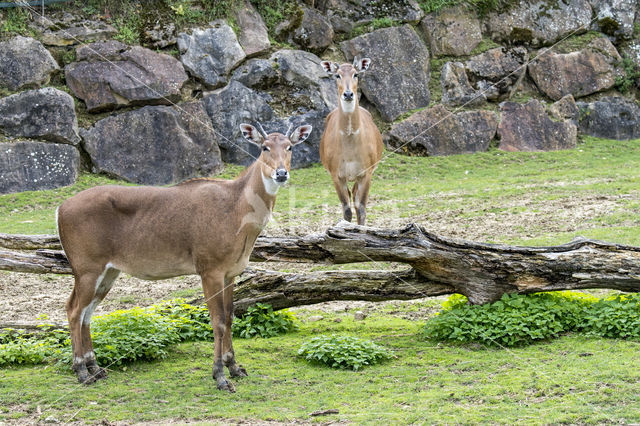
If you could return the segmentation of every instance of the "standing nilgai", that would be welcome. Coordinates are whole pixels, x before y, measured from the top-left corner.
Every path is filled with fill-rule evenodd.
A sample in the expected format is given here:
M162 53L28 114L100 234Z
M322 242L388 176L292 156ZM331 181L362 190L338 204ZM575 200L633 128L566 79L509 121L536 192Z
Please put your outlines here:
M234 386L225 378L224 365L228 368L231 377L247 376L246 370L236 363L232 345L233 293L233 279L245 269L256 239L270 218L278 189L288 181L292 146L305 140L313 129L310 125L302 125L286 135L279 133L268 134L261 128L242 123L240 127L244 138L261 147L261 156L234 180L193 179L171 187L137 187L101 186L86 190L65 201L57 210L57 223L61 243L73 270L75 285L66 306L73 350L73 368L80 382L88 384L105 377L106 373L96 362L90 332L90 322L93 311L107 294L120 271L143 279L154 280L190 274L200 275L215 337L213 375L219 389L234 391Z
M366 216L366 208L372 175L382 156L383 146L382 137L369 112L360 106L357 91L359 74L368 69L371 61L369 58L354 58L353 64L338 64L325 61L321 63L326 72L336 78L339 98L338 107L327 116L320 146L320 157L323 165L330 174L342 206L344 219L351 222L352 216L350 201L352 197L359 225L364 225ZM351 195L348 185L350 181L355 181Z

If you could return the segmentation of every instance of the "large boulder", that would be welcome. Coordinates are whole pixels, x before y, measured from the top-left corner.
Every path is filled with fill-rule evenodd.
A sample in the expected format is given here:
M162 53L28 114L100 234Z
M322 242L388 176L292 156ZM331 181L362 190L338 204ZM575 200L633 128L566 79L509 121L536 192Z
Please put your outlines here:
M498 132L500 139L499 148L506 151L548 151L575 148L577 139L577 130L575 124L568 121L559 122L551 120L547 114L544 107L539 101L533 99L525 104L513 102L504 102L500 104L501 116Z
M574 97L571 95L567 95L562 98L549 106L549 111L552 117L557 120L572 120L577 121L579 114L579 110L575 101Z
M307 107L313 109L322 109L326 107L332 109L336 108L338 100L337 89L335 81L327 75L320 64L322 59L311 53L299 50L281 50L276 52L271 56L270 61L277 64L278 70L281 76L280 81L285 85L295 88L293 96L300 95L306 96L310 99L310 103Z
M485 32L494 40L511 44L526 44L534 46L549 45L568 36L585 32L591 23L592 15L592 10L588 0L560 0L552 2L541 0L536 1L528 0L520 0L517 4L503 11L490 13L485 20Z
M607 97L591 103L578 102L577 105L580 111L579 118L579 131L585 134L598 137L621 140L640 138L640 107L634 102L621 97Z
M23 92L0 99L0 130L9 136L33 138L63 143L78 144L80 140L74 102L73 98L66 93L54 88L47 87L37 90Z
M417 24L422 18L424 14L419 4L414 0L399 0L391 1L369 0L320 0L315 2L318 9L327 16L336 32L347 33L351 32L355 27L371 23L376 19L387 18L397 22Z
M268 122L275 118L274 112L267 102L266 97L234 80L232 80L227 86L207 93L203 97L202 101L211 120L213 127L219 135L218 141L224 162L245 165L251 164L260 154L259 148L245 140L240 133L239 127L240 123Z
M392 121L402 114L411 110L428 106L430 101L429 82L429 51L409 24L404 26L380 29L368 34L343 42L341 47L348 60L352 60L354 56L372 58L371 69L364 73L359 85L365 97L377 107L385 121Z
M235 12L235 18L240 30L238 36L238 41L247 57L251 57L270 50L271 45L266 25L258 12L252 4L247 0L245 0L242 5Z
M431 54L435 56L465 56L470 54L473 50L482 40L482 36L480 22L473 13L466 8L462 7L447 8L439 13L432 13L427 15L420 23L419 27L425 36L429 44Z
M622 59L617 51L608 39L601 37L593 40L584 48L580 51L568 53L556 53L548 51L538 56L528 66L529 74L540 90L552 99L557 100L568 94L572 95L577 98L608 89L615 85L617 76L616 65Z
M486 96L481 92L474 89L469 82L464 65L459 62L447 62L444 66L441 72L442 103L449 106L477 106L486 102Z
M594 23L594 29L602 32L619 40L632 38L634 30L634 21L637 8L637 4L636 0L589 0L597 19Z
M316 52L322 52L332 43L334 35L333 27L325 15L313 8L302 7L303 15L299 28L298 26L291 35L291 40L304 49Z
M189 178L207 176L218 173L224 168L217 143L218 136L212 127L209 119L201 102L190 102L173 107L161 106L149 106L136 110L108 117L99 121L92 127L82 133L85 148L91 159L94 172L105 173L134 183L159 185L176 183Z
M211 23L212 27L204 29L194 29L191 34L179 33L177 41L183 65L193 76L211 88L219 87L227 83L227 74L245 59L246 55L239 43L233 30L224 20L218 20Z
M65 69L66 82L74 95L85 102L89 112L115 109L122 106L168 104L180 100L180 90L188 78L180 62L174 58L139 46L130 47L115 41L105 41L80 47L76 50L77 62L67 65Z
M385 142L389 148L400 153L411 155L432 156L448 155L486 151L496 132L498 118L495 112L481 110L452 113L443 106L439 104L433 107L415 113L405 120L393 126L385 136Z
M52 189L73 184L77 179L80 162L80 155L77 149L71 145L29 141L20 141L11 143L0 143L0 193L7 193L34 190Z
M230 79L237 81L250 88L259 89L265 89L275 84L279 79L279 74L271 60L263 59L250 59L237 68Z
M59 66L47 49L38 41L32 38L17 36L7 41L0 43L0 85L8 88L9 90L14 91L27 87L38 87L48 83L50 78L51 73L59 69Z
M527 50L522 47L507 48L503 47L499 47L487 51L471 58L465 63L465 67L467 75L473 87L484 95L487 99L495 101L503 100L509 98L522 79L526 72L526 64L529 58Z

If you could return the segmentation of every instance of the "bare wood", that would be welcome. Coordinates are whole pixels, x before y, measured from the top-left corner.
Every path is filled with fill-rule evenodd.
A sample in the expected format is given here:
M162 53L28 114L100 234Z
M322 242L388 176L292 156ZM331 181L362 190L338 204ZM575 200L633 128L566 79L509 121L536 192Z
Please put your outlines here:
M72 271L67 259L61 251L49 251L41 250L29 253L21 252L0 250L0 270L17 272L38 273L72 274Z
M361 298L374 301L381 289L392 284L401 288L409 283L417 288L415 297L426 297L446 286L450 292L465 294L473 303L480 304L497 300L505 293L525 293L573 289L606 288L624 291L640 291L640 248L580 238L563 245L547 247L522 247L479 243L442 237L432 233L414 224L395 230L364 227L342 222L324 233L300 237L259 237L250 259L254 261L307 262L335 264L378 261L407 263L415 269L415 277L410 280L404 274L395 272L383 284L367 286L364 282L360 291L355 290L364 271L348 271L306 274L281 274L277 276L272 272L255 273L251 278L242 278L236 287L236 300L257 300L261 297L269 297L278 307L286 305L283 300L301 298L301 304L317 301ZM64 271L65 262L52 251L40 251L25 260L21 267L25 270L38 262L34 259L46 254L47 258L42 260L56 265L57 270ZM0 256L0 269L16 270L3 262L5 251ZM53 272L38 266L33 266L33 272ZM329 284L335 288L335 292L327 291Z
M17 250L53 249L61 249L60 243L57 235L13 235L0 233L0 247Z

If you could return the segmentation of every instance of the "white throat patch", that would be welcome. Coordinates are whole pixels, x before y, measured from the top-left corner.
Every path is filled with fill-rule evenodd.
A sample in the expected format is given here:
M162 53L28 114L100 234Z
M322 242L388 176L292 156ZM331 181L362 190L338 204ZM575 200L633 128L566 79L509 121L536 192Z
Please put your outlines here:
M281 185L276 182L275 181L272 177L268 177L261 173L262 175L262 179L264 186L265 190L268 194L272 196L276 195Z
M340 101L342 109L345 113L353 113L355 110L356 103L354 99L354 101L350 101L348 102L341 98L340 96Z

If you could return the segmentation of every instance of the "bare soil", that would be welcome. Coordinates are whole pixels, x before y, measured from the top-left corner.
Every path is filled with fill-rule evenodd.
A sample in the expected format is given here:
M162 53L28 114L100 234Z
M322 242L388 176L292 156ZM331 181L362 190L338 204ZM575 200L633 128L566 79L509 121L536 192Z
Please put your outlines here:
M497 202L477 203L467 208L445 211L435 210L410 219L403 219L396 215L374 218L368 224L373 226L400 227L411 221L424 225L429 230L441 235L479 241L486 241L497 236L503 241L520 238L534 238L542 233L555 232L568 232L602 225L592 219L623 209L626 201L640 199L640 194L606 195L585 193L566 198L550 200L537 200L534 195L517 197ZM64 306L73 286L73 277L62 275L41 275L18 273L0 272L0 324L11 322L66 322L66 315ZM96 315L137 306L148 306L162 299L184 296L195 298L201 294L199 277L191 276L159 281L144 281L121 274L103 303L95 311ZM308 224L294 223L284 223L276 219L266 230L269 235L302 234L319 231L324 228L316 226L310 231ZM327 310L361 308L365 310L373 309L374 304L362 302L334 302L317 306L313 309ZM432 199L456 201L463 198L464 194L452 193L431 195ZM278 269L286 265L257 264L252 266L263 268ZM329 216L336 223L339 219L338 206ZM297 264L295 270L306 270L312 266ZM499 212L495 212L495 206L500 206Z

